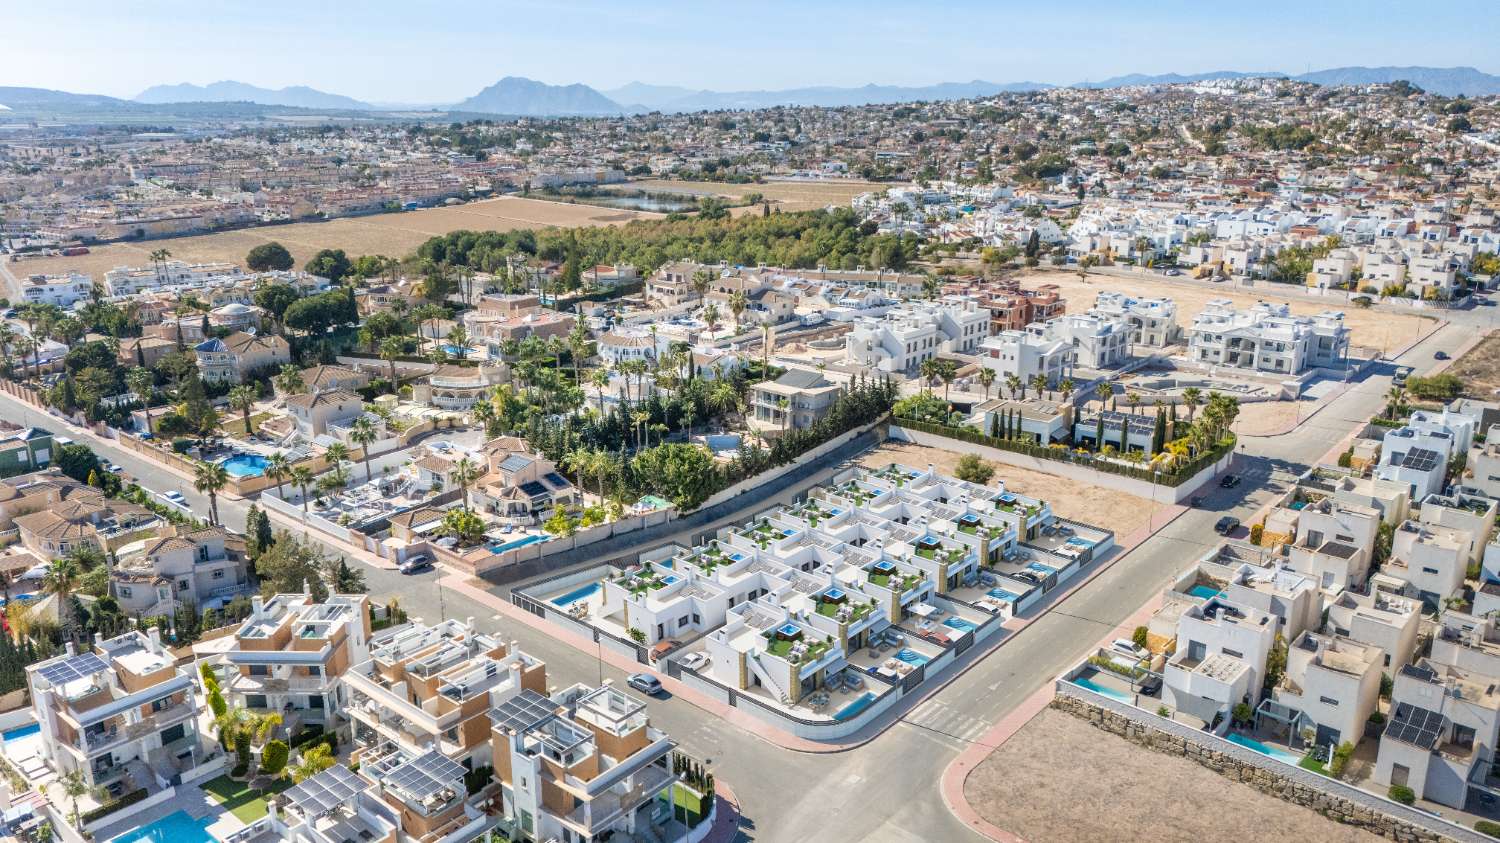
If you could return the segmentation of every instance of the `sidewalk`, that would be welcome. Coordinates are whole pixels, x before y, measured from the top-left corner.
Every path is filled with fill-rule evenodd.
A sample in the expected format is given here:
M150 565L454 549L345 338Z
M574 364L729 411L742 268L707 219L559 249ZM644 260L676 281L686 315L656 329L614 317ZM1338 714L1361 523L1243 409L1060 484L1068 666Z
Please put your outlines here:
M714 785L715 795L715 817L712 829L703 839L703 843L728 843L738 836L741 816L738 801L732 789L715 779Z

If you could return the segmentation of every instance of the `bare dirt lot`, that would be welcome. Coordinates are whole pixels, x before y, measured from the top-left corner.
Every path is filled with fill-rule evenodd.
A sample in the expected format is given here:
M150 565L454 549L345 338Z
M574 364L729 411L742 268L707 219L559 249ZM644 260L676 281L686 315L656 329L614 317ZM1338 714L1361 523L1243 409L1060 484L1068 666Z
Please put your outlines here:
M1458 359L1447 371L1463 380L1468 394L1482 400L1491 400L1500 388L1500 332L1490 334Z
M174 258L191 262L226 261L242 264L247 252L255 246L276 240L289 248L299 267L321 248L342 248L352 257L371 253L403 258L428 238L463 229L505 231L518 228L570 227L619 224L635 219L658 218L657 214L507 196L456 206L245 229L204 235L129 243L115 243L91 248L90 255L42 258L7 264L16 276L76 271L99 277L107 270L123 265L137 266L149 264L149 254L160 247L169 250Z
M1025 272L1019 279L1024 287L1031 288L1039 284L1056 284L1068 302L1068 312L1081 312L1091 307L1097 293L1108 291L1119 291L1138 296L1161 296L1173 299L1178 307L1178 323L1186 328L1211 299L1228 298L1241 308L1252 305L1261 298L1251 292L1242 291L1230 284L1180 279L1172 281L1147 278L1127 278L1095 274L1089 275L1087 281L1081 281L1075 272ZM1329 309L1343 311L1354 345L1379 351L1396 349L1405 346L1434 326L1430 318L1360 309L1331 296L1327 303L1311 301L1288 301L1293 314L1310 315ZM1268 298L1275 302L1287 302L1281 298Z
M620 187L634 189L702 195L717 195L736 199L750 193L759 193L783 211L813 210L830 205L847 205L853 197L862 193L887 189L893 185L859 181L767 182L758 184L740 184L655 179L629 182Z
M1104 732L1068 714L1046 708L972 771L965 784L965 797L984 819L1033 843L1064 841L1140 840L1197 842L1207 840L1310 840L1344 843L1375 843L1383 838L1338 823L1219 775L1187 759L1156 753Z
M1112 530L1119 536L1126 536L1147 525L1155 505L1150 500L1057 476L997 463L994 483L1003 480L1006 490L1048 501L1056 515ZM896 462L918 470L931 463L938 472L951 475L963 453L909 443L888 441L860 457L861 464L870 467L880 467Z

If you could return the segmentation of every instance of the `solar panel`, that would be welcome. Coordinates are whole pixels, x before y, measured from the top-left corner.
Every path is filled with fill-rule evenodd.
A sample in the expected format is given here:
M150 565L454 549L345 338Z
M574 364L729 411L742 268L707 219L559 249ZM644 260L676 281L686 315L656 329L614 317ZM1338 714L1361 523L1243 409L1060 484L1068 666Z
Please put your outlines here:
M1436 467L1442 459L1440 454L1434 451L1418 448L1413 448L1406 455L1403 461L1403 466L1418 471L1427 471Z
M286 791L285 798L305 816L321 816L329 813L347 802L355 795L365 790L369 786L343 765L335 765Z
M493 711L492 720L518 733L528 730L544 722L554 716L557 706L544 696L534 691L526 689L499 706Z
M1395 713L1385 733L1394 739L1420 747L1430 749L1435 746L1446 725L1446 719L1442 714L1419 707L1403 703L1398 705Z
M95 653L80 654L40 669L40 675L52 685L63 685L76 680L90 677L108 670L110 665Z
M417 799L425 799L451 786L463 776L464 768L459 764L447 758L434 749L391 770L387 777L388 783Z
M568 480L556 472L549 472L543 476L544 481L555 488L565 488L571 485Z

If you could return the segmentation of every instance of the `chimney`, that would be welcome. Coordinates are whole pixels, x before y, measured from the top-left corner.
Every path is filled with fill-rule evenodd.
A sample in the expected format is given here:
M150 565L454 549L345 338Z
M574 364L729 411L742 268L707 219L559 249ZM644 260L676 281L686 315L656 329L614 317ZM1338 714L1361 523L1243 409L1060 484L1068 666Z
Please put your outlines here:
M263 613L263 598L259 595L255 595L251 597L252 609L252 615L258 617Z
M465 625L472 631L474 627L474 620L475 620L473 616L467 616L465 619Z
M65 651L66 655L71 657L77 655L74 643L71 641L65 642Z
M160 628L153 625L147 632L148 638L153 652L160 652L162 648Z

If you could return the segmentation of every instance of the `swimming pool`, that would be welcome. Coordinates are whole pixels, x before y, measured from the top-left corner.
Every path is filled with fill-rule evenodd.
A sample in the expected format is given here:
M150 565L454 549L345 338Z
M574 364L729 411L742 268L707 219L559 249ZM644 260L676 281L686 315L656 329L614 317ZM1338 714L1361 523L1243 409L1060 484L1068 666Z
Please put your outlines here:
M3 732L0 736L6 743L22 739L40 733L40 726L37 722L31 724Z
M897 652L895 657L901 661L910 664L919 666L927 663L929 659L921 654L911 649L904 648Z
M867 692L839 709L834 715L835 720L844 720L852 718L870 706L876 698L874 692Z
M987 593L989 597L1008 602L1014 602L1019 599L1017 595L999 588L992 588Z
M562 607L567 606L586 598L597 592L600 587L599 582L594 582L578 588L552 599L550 602L554 605Z
M1041 574L1045 577L1056 573L1057 569L1048 566L1034 561L1027 564L1027 569Z
M532 535L508 542L491 544L489 547L492 553L500 553L536 543L548 541L548 537L540 535Z
M451 356L466 357L469 349L465 349L452 345L443 345L442 348L444 352Z
M1189 589L1188 594L1192 596L1206 599L1216 596L1221 592L1218 589L1200 584L1196 585Z
M1267 745L1257 740L1235 733L1229 733L1224 738L1230 742L1294 766L1300 764L1301 756L1276 748Z
M972 632L978 629L977 625L961 618L951 617L942 621L943 625L956 630L967 632Z
M255 454L235 454L220 463L231 477L253 477L263 475L269 464L268 458Z
M108 843L134 843L141 841L148 843L216 843L216 838L207 831L207 827L214 821L215 817L211 814L199 820L193 820L185 811L176 811L149 824L112 838Z
M1078 686L1094 692L1132 705L1134 701L1132 696L1123 692L1095 683L1088 679L1080 677L1068 681Z

